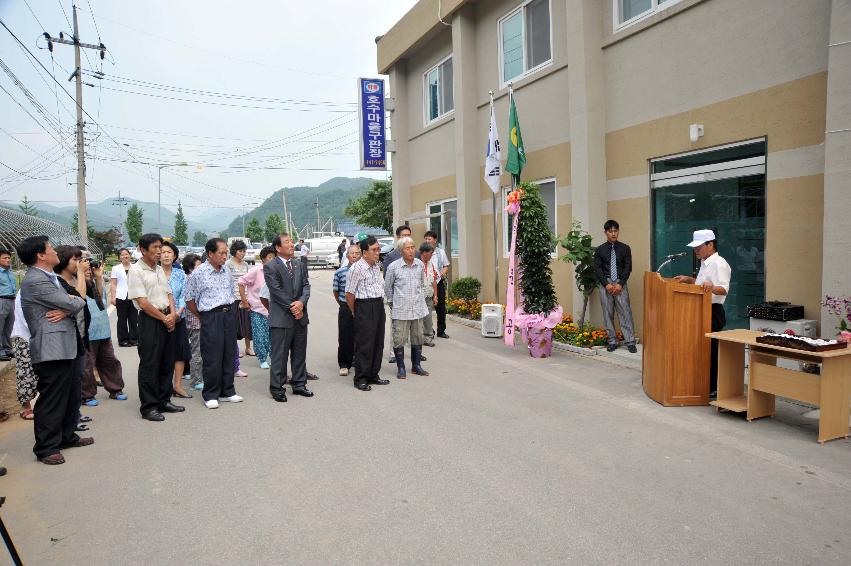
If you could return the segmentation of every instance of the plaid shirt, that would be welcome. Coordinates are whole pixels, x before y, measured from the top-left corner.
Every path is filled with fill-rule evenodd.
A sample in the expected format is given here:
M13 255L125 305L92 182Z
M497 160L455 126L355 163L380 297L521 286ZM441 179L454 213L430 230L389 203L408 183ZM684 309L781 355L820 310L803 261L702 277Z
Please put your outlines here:
M411 320L420 319L428 315L428 310L425 304L425 298L423 292L423 281L425 277L424 263L415 257L410 265L400 258L389 265L385 279L385 294L388 302L392 305L391 318L397 320Z
M384 298L384 287L380 268L377 262L371 266L365 259L361 258L351 269L347 277L346 287L345 292L354 294L356 299Z
M350 267L348 264L341 267L336 270L333 279L332 290L338 294L339 300L342 303L346 304L345 295L347 277L347 273Z

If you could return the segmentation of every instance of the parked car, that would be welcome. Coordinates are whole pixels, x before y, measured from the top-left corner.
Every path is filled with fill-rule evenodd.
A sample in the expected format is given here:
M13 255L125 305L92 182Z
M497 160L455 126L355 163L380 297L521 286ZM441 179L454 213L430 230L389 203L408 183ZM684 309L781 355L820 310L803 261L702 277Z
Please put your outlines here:
M382 264L387 254L389 254L394 248L394 239L391 237L383 237L377 239L379 244L381 245L380 252L380 261Z

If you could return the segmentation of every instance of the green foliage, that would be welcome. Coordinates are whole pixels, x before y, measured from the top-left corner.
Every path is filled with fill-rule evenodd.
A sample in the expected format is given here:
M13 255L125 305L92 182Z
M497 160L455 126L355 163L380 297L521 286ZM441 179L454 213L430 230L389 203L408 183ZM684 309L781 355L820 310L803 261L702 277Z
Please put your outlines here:
M205 245L208 239L207 234L202 231L198 230L193 234L192 246L201 246Z
M179 200L177 212L175 217L174 232L174 242L176 245L183 246L188 245L188 225L183 212L181 203Z
M143 232L143 216L144 212L138 204L134 203L128 209L125 225L129 241L137 244Z
M474 277L462 277L452 282L449 289L449 294L450 298L471 301L477 299L481 288L481 282Z
M579 221L574 220L571 225L571 230L561 239L560 244L568 253L561 259L574 265L574 275L577 287L584 297L582 314L579 324L581 328L584 324L588 301L597 284L593 260L595 248L592 244L592 236L583 230Z
M218 237L227 241L228 240L230 236L230 232L227 230L221 231Z
M254 242L261 241L264 235L264 229L260 222L256 217L252 217L248 223L245 230L245 235L250 241Z
M264 237L265 241L270 242L279 234L284 233L284 225L280 216L276 213L273 213L267 217L265 223Z
M101 250L104 258L117 254L117 250L121 247L123 237L120 229L116 227L103 231L98 231L89 226L89 242Z
M347 215L351 216L360 224L367 226L378 227L392 233L393 210L392 203L392 181L373 181L372 185L366 193L350 201L344 212Z
M557 298L550 265L552 249L555 241L555 237L548 224L546 208L540 196L537 184L527 182L520 185L525 194L521 200L521 208L518 225L516 252L519 259L520 286L524 302L524 312L531 314L547 314L557 306Z
M38 217L39 213L38 208L30 202L26 194L18 206L21 212L29 216Z

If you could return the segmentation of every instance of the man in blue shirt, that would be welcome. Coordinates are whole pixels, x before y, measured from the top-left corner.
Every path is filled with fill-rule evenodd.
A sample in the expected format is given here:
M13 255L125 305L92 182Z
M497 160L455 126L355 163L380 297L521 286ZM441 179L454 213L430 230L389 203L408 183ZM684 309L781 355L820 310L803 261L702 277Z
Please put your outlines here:
M11 359L12 355L11 334L14 322L14 303L17 290L16 281L11 268L11 251L4 249L0 249L0 361L7 361Z

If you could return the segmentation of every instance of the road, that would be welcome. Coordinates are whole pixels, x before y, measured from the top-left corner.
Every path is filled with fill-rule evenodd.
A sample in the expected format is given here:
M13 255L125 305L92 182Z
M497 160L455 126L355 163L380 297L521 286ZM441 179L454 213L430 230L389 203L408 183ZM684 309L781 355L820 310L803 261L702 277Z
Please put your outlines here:
M547 360L533 360L520 348L508 349L498 340L481 338L475 330L450 323L450 338L427 350L429 377L412 376L366 393L354 390L349 379L336 375L336 308L330 297L330 271L311 272L309 369L322 377L311 385L317 396L276 403L267 395L268 379L254 358L242 358L250 377L238 379L237 389L246 402L207 411L197 394L182 415L168 415L165 423L150 423L139 418L135 383L136 351L120 348L130 402L106 401L84 411L93 417L94 446L65 451L67 464L48 468L33 459L31 425L16 418L0 427L0 458L10 473L0 481L7 503L0 512L27 564L400 564L628 564L851 564L851 442L816 443L816 424L784 410L775 418L747 423L741 416L717 413L714 408L662 408L642 393L638 371L562 352ZM384 376L396 375L387 363Z

